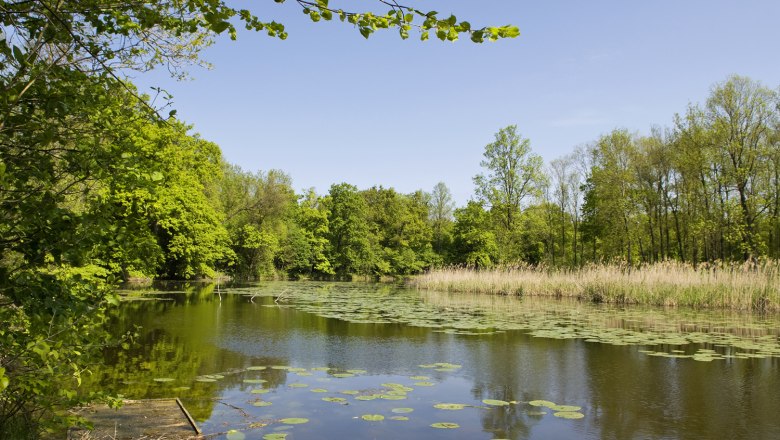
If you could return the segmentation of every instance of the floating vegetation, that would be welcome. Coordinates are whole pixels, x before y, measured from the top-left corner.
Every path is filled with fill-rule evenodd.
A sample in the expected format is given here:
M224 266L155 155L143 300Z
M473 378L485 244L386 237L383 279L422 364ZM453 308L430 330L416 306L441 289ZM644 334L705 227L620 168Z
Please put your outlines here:
M323 397L321 400L328 402L341 403L343 403L342 404L347 402L347 399L338 397Z
M284 418L279 420L280 423L291 425L304 424L309 422L309 419L305 418Z
M226 434L226 439L229 440L244 440L246 437L244 433L240 431L234 430L236 429L230 429Z
M266 434L263 436L263 440L286 440L288 434L286 433L268 433L270 434Z
M386 400L404 400L407 398L406 395L388 394L384 394L380 395L380 398Z
M354 377L355 375L356 374L348 373L336 373L331 375L334 377L339 378L345 378Z
M245 368L249 371L260 371L265 370L268 368L265 366L252 366Z
M394 408L390 411L397 414L411 413L415 410L412 408Z
M378 414L366 414L361 416L362 419L368 421L382 421L386 418L382 415Z
M194 379L197 382L208 383L212 383L217 381L216 379L203 377L198 377Z
M309 390L312 392L317 393L325 393L329 391L327 389L319 388L314 388Z
M287 386L291 388L305 388L309 386L308 384L304 383L291 383L287 385Z
M486 405L497 406L506 406L510 404L510 402L505 401L501 400L489 399L485 399L481 401Z
M423 381L421 382L415 382L414 385L422 387L431 387L436 385L436 384L432 382Z
M426 381L430 379L430 377L426 376L411 376L410 379L420 381Z
M545 407L550 408L557 405L555 403L550 401L544 400L535 400L528 402L530 405L538 407Z
M349 395L356 395L360 394L360 391L354 390L344 390L339 392L342 394Z
M153 381L161 383L165 383L174 381L176 379L170 378L154 378Z
M565 411L561 412L555 412L553 415L556 417L567 419L580 419L584 418L584 414L578 412L568 411Z
M439 329L447 333L480 335L512 330L526 331L534 337L565 340L574 339L618 346L669 346L672 351L662 355L653 350L652 355L672 359L706 361L711 360L703 356L694 357L687 353L682 353L679 347L690 344L711 344L715 346L738 348L746 354L727 354L735 359L758 359L766 357L780 357L780 330L777 320L721 312L719 316L687 310L664 310L644 307L622 308L616 306L586 304L529 297L523 298L429 292L422 294L401 290L391 290L392 295L378 295L370 289L354 288L328 288L327 301L323 301L321 289L301 287L289 292L285 297L290 306L307 313L352 322L384 322ZM421 368L450 372L459 369L461 365L438 362L420 365ZM257 288L242 292L248 295L258 294ZM728 350L719 350L725 359ZM570 313L576 307L577 314ZM273 292L264 292L268 297Z
M580 406L566 405L554 405L549 407L548 408L553 411L558 412L568 412L579 411L582 409Z
M291 368L288 366L274 365L276 366L272 366L269 368L276 370L288 370Z
M252 389L250 392L250 393L255 394L265 394L270 392L270 390L268 389Z
M441 429L452 429L461 428L459 427L461 426L456 423L446 422L437 422L439 423L434 423L430 425L431 427Z
M365 395L357 396L355 400L366 401L374 400L380 397L381 396L377 394L373 394L371 395Z
M463 404L447 403L441 403L433 405L434 408L445 410L461 410L468 406L468 405Z
M267 382L267 380L261 379L245 379L244 378L243 383L252 384L262 384Z
M348 373L355 374L363 374L367 373L367 370L359 369L350 369L348 370L344 370Z
M259 400L260 401L256 401L252 402L252 405L256 407L264 407L271 406L272 404L272 402Z
M408 421L409 419L408 417L404 416L391 416L390 418L391 420L400 421Z

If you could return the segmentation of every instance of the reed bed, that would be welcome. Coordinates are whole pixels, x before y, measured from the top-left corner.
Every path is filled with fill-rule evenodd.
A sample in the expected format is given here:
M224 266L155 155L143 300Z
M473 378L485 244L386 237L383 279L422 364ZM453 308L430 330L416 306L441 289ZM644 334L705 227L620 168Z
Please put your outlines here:
M411 282L416 288L440 291L503 295L565 297L587 301L620 304L642 304L658 306L685 306L697 308L719 308L739 310L780 311L780 261L769 260L757 263L735 264L718 263L694 267L688 264L676 262L666 262L636 267L621 265L592 265L577 269L564 269L530 266L516 266L485 270L462 268L450 268L438 269L414 278Z

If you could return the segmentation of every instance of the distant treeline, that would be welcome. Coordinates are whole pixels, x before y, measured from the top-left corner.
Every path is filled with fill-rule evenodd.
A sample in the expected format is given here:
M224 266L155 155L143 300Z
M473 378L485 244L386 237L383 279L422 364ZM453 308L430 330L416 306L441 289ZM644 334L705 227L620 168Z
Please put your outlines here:
M81 109L68 126L55 128L21 114L7 119L19 136L44 148L4 147L2 154L2 226L5 270L35 261L94 267L125 279L141 277L189 279L227 274L240 279L267 277L328 277L408 275L445 265L489 266L520 263L575 267L591 262L647 263L668 260L690 262L747 260L764 256L780 258L780 122L777 92L747 78L734 76L714 86L705 105L691 105L685 114L675 116L672 128L654 128L648 136L617 129L545 166L513 125L500 130L484 150L483 173L474 177L475 195L464 207L456 208L446 184L408 194L379 186L361 190L347 183L334 184L326 194L295 194L290 176L279 170L249 172L224 162L218 146L189 133L191 128L173 120L160 124L144 116L147 111L124 87L90 90L91 99L65 98L51 102L52 113L71 105ZM64 91L62 96L82 96L86 91Z

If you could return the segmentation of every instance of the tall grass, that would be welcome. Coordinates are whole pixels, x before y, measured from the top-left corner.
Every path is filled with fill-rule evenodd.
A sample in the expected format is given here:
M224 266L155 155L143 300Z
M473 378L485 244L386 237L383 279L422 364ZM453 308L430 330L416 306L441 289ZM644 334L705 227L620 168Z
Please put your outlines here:
M418 288L442 291L492 294L567 297L588 301L621 304L642 304L662 306L688 306L698 308L720 308L744 310L780 311L780 261L769 260L753 264L720 264L700 265L696 268L680 262L666 262L638 267L630 267L623 265L593 265L578 269L557 269L542 267L518 266L487 270L456 268L439 269L414 278L411 283Z

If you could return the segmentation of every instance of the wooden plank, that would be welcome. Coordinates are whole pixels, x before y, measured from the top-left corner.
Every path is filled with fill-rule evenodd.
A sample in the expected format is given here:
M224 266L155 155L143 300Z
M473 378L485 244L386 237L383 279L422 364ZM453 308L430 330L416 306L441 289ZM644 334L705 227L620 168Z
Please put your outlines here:
M93 423L94 427L92 431L77 429L71 429L68 433L68 440L133 440L150 439L180 440L200 438L201 431L180 400L176 399L126 400L120 409L112 409L105 405L94 406L81 409L80 414Z

